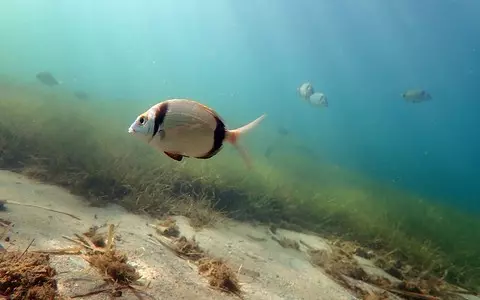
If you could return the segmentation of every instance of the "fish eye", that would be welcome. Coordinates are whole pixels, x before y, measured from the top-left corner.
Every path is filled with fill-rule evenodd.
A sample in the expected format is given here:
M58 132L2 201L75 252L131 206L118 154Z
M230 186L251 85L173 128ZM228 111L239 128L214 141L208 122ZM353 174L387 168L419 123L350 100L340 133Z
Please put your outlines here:
M142 115L142 117L140 117L138 121L140 125L144 125L145 121L145 119Z

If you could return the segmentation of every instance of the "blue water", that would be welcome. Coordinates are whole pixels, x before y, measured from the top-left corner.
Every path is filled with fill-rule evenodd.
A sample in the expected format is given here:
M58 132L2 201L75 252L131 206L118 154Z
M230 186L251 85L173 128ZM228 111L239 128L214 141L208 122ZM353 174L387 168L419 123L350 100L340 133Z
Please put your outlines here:
M232 0L92 1L17 0L0 2L0 73L33 82L35 73L47 69L73 89L82 89L101 98L116 99L143 99L148 105L169 97L190 97L211 105L226 118L240 125L266 111L270 117L264 125L274 133L275 126L283 125L331 162L419 193L447 201L465 209L480 209L480 157L480 16L480 2L475 0L410 0L396 1L310 0L242 1ZM330 108L325 109L313 108L301 102L295 89L307 80L329 97ZM426 89L433 95L433 101L413 105L403 101L400 95L404 90L417 87Z

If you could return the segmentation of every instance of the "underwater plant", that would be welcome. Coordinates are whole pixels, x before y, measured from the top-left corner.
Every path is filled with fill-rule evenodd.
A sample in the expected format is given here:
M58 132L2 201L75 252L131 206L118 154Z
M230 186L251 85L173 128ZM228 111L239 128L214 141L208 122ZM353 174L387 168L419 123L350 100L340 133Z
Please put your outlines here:
M168 214L186 214L202 227L214 222L220 215L246 221L254 221L297 230L306 230L357 242L369 248L399 253L405 261L431 273L443 275L447 269L447 279L458 284L471 287L480 285L480 233L472 228L480 228L479 219L450 207L434 204L415 195L370 180L347 170L339 169L322 162L315 166L309 159L286 154L277 159L296 166L295 171L287 166L277 166L252 153L255 163L254 172L246 170L234 149L227 149L209 162L190 160L185 164L172 161L157 151L130 138L125 127L131 119L131 103L114 103L110 101L76 102L70 92L44 90L37 87L0 83L0 168L15 171L46 182L63 186L73 193L84 196L93 205L104 205L109 202L116 202L131 210L158 217ZM294 174L303 173L301 182Z

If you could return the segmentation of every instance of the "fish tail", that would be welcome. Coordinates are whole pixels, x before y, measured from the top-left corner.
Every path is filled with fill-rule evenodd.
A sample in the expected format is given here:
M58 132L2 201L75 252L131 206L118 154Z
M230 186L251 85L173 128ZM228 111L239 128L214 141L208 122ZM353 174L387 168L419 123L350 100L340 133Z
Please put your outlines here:
M241 136L249 131L258 125L266 116L266 114L263 114L263 115L259 117L253 121L239 128L231 130L227 130L226 137L226 141L232 144L239 152L248 168L251 168L252 166L251 160L246 149L240 145L238 144L238 140Z

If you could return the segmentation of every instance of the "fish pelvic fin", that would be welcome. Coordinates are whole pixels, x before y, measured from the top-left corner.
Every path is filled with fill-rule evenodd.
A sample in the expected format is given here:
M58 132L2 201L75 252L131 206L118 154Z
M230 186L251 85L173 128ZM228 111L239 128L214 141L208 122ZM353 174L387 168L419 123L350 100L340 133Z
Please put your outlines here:
M225 140L234 146L240 154L246 165L250 170L252 167L252 163L248 152L245 148L238 144L239 138L246 133L257 126L266 116L266 114L262 115L253 121L239 128L231 130L227 130Z
M172 153L168 152L164 152L167 156L174 160L178 161L182 161L182 160L184 156L180 154Z

